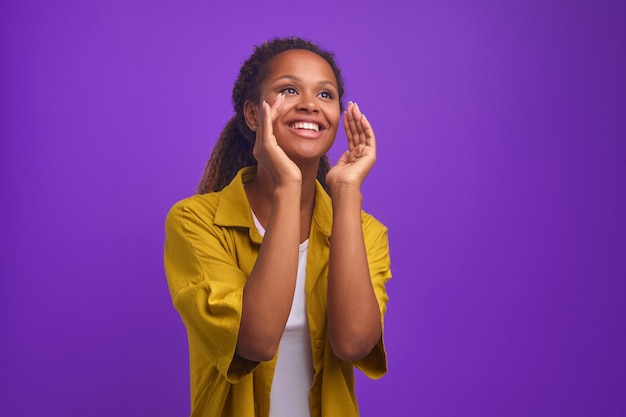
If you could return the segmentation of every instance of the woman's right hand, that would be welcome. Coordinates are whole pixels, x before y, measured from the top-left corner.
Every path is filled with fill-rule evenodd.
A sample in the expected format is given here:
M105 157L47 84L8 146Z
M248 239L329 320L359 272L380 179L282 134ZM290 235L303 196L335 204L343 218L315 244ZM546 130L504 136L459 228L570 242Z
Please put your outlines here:
M263 100L260 112L259 121L253 153L260 167L266 171L272 179L276 187L292 183L301 183L302 179L302 175L300 170L296 164L292 161L278 144L273 131L273 123L277 118L284 105L284 94L279 94L272 105Z

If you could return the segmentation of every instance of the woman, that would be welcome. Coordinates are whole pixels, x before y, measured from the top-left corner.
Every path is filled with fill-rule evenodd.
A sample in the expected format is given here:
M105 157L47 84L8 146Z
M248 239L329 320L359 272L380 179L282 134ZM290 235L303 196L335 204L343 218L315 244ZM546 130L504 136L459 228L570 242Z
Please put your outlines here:
M165 266L173 302L187 327L191 372L192 416L357 416L358 408L354 392L354 365L370 377L379 378L387 371L382 332L387 299L385 284L390 277L387 231L383 225L361 210L361 185L376 159L376 143L373 129L357 105L350 102L342 118L348 141L348 149L331 169L326 154L335 140L342 113L343 80L331 54L300 38L283 38L261 44L243 65L233 91L235 114L223 131L213 151L196 196L178 202L169 212L166 222Z

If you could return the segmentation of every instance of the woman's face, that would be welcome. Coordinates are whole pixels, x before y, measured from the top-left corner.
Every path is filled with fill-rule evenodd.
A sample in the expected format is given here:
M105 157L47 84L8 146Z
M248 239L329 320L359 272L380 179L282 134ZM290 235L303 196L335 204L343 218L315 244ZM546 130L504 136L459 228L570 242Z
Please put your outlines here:
M335 139L341 115L339 101L339 97L336 78L330 65L320 56L307 50L294 49L282 53L274 57L270 63L269 73L261 84L260 99L273 105L279 92L285 95L284 105L273 125L274 134L278 143L288 156L296 162L320 157L327 153Z

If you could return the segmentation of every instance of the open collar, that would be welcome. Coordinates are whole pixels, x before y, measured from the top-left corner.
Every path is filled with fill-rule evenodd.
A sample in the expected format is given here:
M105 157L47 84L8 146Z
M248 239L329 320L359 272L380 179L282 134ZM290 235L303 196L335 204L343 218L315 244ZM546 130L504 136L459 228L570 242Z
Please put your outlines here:
M219 226L230 227L239 227L249 229L249 234L252 241L259 244L262 242L262 238L254 224L252 213L244 188L244 184L252 180L256 174L256 166L251 166L240 169L234 179L220 192L220 196L214 220L215 224ZM332 203L330 197L319 182L320 181L316 181L316 185L315 204L313 214L313 224L325 235L329 238L332 227Z

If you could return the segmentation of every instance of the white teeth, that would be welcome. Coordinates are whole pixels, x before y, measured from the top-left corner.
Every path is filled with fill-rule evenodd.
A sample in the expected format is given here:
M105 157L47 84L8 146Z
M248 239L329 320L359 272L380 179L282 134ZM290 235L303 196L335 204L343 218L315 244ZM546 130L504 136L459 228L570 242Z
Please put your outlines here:
M312 130L316 132L319 132L319 125L315 124L316 123L302 122L296 122L290 125L290 127L294 129L301 129Z

